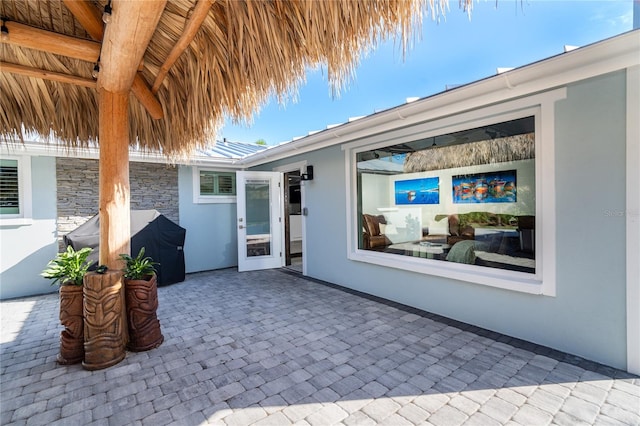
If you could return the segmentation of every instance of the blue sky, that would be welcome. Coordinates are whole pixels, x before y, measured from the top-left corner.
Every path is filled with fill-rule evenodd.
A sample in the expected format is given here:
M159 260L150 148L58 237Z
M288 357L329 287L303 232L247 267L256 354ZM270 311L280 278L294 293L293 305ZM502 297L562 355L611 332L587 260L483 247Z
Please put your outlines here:
M337 98L332 97L326 77L326 70L322 68L308 72L306 83L301 86L296 99L290 99L283 105L273 100L254 115L253 123L249 125L235 125L228 121L218 134L218 139L226 138L233 141L254 142L262 138L271 146L322 129L328 125L346 122L351 117L366 115L402 104L410 97L424 97L443 91L447 85L466 84L495 74L498 67L517 67L562 53L565 45L583 46L631 30L633 17L633 0L497 0L481 0L475 1L471 19L457 6L457 0L450 0L450 9L439 23L425 17L422 32L403 59L399 44L391 40L381 45L362 59L353 77Z

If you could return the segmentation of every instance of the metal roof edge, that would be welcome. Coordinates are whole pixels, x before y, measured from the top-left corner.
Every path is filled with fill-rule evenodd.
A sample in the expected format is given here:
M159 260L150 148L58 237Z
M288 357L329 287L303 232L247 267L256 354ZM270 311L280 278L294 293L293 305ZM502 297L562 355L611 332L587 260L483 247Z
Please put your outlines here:
M344 123L310 135L274 146L260 152L246 156L239 160L238 164L246 168L256 166L311 151L384 132L399 126L398 121L404 126L436 119L444 115L473 109L496 102L500 102L565 85L578 81L640 64L640 30L633 30L628 32L573 50L534 62L497 75L493 75L461 86L366 116L355 121Z

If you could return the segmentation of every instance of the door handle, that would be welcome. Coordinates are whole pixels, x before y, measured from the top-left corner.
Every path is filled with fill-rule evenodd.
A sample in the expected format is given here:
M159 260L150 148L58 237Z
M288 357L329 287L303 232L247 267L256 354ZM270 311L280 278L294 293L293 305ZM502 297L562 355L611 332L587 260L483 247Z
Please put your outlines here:
M244 226L243 225L239 225L238 229L239 228L240 229L244 229Z

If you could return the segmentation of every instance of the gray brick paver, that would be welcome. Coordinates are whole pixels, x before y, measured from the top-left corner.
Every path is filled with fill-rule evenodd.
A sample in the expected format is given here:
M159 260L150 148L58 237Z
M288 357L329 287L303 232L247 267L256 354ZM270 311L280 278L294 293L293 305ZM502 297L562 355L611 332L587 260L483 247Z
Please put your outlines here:
M406 419L414 424L422 424L430 415L430 413L416 405L412 403L408 403L400 408L397 413Z
M396 413L394 413L378 424L381 426L414 426L414 423L410 421L402 416Z
M327 426L339 423L341 421L349 416L347 412L335 404L323 404L322 408L310 415L306 417L307 422L313 426Z
M375 420L372 419L362 412L360 411L356 411L348 416L347 418L343 420L343 423L348 426L374 426L377 424Z
M600 413L625 424L634 425L640 425L640 407L635 407L636 409L634 411L634 407L626 407L629 409L624 409L617 406L605 403L600 407Z
M285 426L293 423L281 412L277 412L272 414L271 414L264 418L254 423L255 426Z
M484 403L480 409L481 412L498 421L502 423L506 423L517 411L517 407L514 405L495 396L489 399L486 403Z
M463 424L468 419L467 415L453 407L449 405L444 405L444 406L431 415L427 420L434 425L439 426L458 426Z
M96 395L76 401L71 402L61 407L61 417L67 417L87 410L91 410L94 408L107 402L107 398L106 394L102 393Z
M547 387L543 388L539 388L528 398L527 403L535 406L553 415L560 410L565 400L565 398L559 396L547 391Z
M158 398L153 401L154 408L156 412L171 408L171 407L180 403L181 401L179 395L175 392L168 394L164 395Z
M148 403L139 404L129 409L117 412L109 418L109 426L119 426L130 425L136 421L140 421L145 418L155 413L153 406L151 402L146 402Z
M231 398L227 402L231 409L242 409L257 403L265 399L266 396L260 389L254 388L239 394Z
M433 394L423 395L418 395L412 402L417 405L432 414L439 410L440 408L448 403L450 399L447 395L437 393Z
M283 413L294 423L295 423L304 419L308 416L322 408L322 405L319 403L310 403L306 404L296 404L290 405L283 409Z
M514 421L522 425L538 425L542 426L550 424L553 418L553 416L547 412L544 411L531 405L526 404L519 408L519 409L513 417Z
M476 412L480 408L480 404L479 404L468 398L463 394L459 394L453 396L448 403L448 404L464 413L469 416Z
M492 418L481 412L475 412L464 422L464 426L500 426L503 424ZM525 424L523 425L512 425L515 426L539 426L534 424L530 425ZM507 425L510 423L506 423Z
M48 426L61 426L80 425L84 425L88 424L93 420L91 416L91 412L86 411L84 412L78 413L72 416L60 419L49 424Z
M362 408L362 411L377 422L380 422L401 408L401 405L394 401L390 399L378 399L371 402Z
M611 418L605 415L601 414L599 414L596 418L594 424L600 426L628 426L629 423L620 422L620 421Z
M565 401L561 409L564 413L567 413L576 418L587 423L593 423L593 422L599 411L599 406L578 398L570 396Z
M162 411L156 412L142 419L142 426L162 426L170 424L173 422L173 418L168 410L164 410Z
M615 388L609 392L606 402L624 409L629 409L632 407L640 407L640 397Z
M61 411L58 407L57 409L50 410L36 414L32 416L27 419L26 424L28 426L44 425L48 425L60 419L61 417ZM9 422L3 422L3 424L7 424Z

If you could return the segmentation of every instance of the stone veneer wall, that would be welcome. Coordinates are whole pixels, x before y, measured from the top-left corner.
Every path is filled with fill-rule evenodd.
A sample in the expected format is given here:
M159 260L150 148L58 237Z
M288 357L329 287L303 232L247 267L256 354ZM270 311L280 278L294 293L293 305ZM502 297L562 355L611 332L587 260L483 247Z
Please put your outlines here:
M63 248L62 237L86 221L98 212L99 188L98 161L89 159L63 158L57 158L56 162L58 223L57 228L60 248ZM156 209L174 222L179 223L178 176L178 167L163 164L130 162L130 177L131 209L136 210Z

